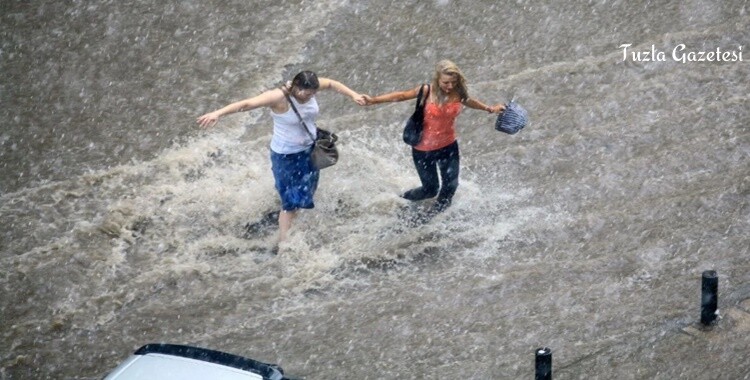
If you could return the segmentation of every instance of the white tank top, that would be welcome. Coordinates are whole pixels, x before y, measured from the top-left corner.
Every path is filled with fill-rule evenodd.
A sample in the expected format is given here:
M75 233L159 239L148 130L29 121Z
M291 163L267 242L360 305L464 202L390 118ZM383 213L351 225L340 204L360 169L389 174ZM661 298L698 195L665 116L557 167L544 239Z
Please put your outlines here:
M274 122L273 131L270 147L272 151L281 154L291 154L300 152L309 148L314 143L309 135L304 129L297 115L290 106L288 110L281 114L270 111ZM300 104L294 97L290 97L306 124L310 132L313 136L317 136L317 131L315 121L319 113L319 106L314 96L304 104Z

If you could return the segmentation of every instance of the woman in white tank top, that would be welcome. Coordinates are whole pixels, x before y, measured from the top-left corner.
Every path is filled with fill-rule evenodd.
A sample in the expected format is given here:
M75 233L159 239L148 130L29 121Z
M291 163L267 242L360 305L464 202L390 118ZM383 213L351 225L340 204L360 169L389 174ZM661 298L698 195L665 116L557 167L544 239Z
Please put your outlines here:
M220 117L237 112L247 111L262 107L270 108L274 123L271 144L271 159L276 188L281 199L282 209L278 217L279 231L278 242L283 241L299 209L314 207L313 199L320 172L311 164L310 155L313 142L284 96L288 94L313 135L316 135L315 120L319 112L318 104L315 98L316 91L331 89L348 96L359 105L366 105L364 96L352 90L340 82L327 78L318 78L316 74L310 71L303 71L296 75L293 80L282 88L270 90L253 97L230 104L220 109L201 116L196 120L201 127L207 128L216 124Z

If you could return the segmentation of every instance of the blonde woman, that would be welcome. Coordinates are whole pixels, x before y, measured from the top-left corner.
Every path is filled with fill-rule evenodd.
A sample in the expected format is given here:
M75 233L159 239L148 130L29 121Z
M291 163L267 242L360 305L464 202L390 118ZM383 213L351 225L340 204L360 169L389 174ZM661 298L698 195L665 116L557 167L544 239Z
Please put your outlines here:
M423 133L420 142L412 148L413 161L422 185L404 193L401 197L413 201L419 201L437 196L436 201L426 216L426 220L449 207L459 184L459 170L460 158L456 132L456 119L465 107L497 114L505 109L503 103L490 106L469 96L465 77L455 63L448 60L443 60L437 63L429 90L425 85L424 92L429 91L424 113ZM367 105L408 100L416 98L422 85L409 90L393 92L372 97L364 96Z

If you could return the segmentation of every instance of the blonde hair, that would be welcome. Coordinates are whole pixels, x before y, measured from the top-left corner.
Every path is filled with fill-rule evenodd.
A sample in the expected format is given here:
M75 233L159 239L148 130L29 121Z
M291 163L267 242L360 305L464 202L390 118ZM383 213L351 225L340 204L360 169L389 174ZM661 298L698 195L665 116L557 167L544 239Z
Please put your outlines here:
M439 83L440 75L447 75L455 77L457 80L457 86L456 90L461 98L461 102L466 102L469 98L468 90L465 78L463 74L456 64L449 60L445 59L438 62L435 67L435 73L432 82L432 88L440 90Z

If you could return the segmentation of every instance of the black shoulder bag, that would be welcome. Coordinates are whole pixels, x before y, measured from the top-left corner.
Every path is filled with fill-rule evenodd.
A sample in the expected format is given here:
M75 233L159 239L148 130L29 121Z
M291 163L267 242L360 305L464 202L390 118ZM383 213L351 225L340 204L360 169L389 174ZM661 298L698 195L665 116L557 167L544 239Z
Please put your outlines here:
M291 107L300 120L301 125L313 141L313 150L311 154L311 159L315 167L319 170L336 164L339 158L339 154L335 144L338 139L337 135L329 131L317 127L317 138L314 137L307 127L301 116L287 93L283 92Z
M430 85L427 85L427 93L423 95L425 85L423 84L420 88L417 98L415 109L415 111L407 121L403 133L403 141L410 146L415 146L421 141L423 128L424 114L424 109L430 90Z

